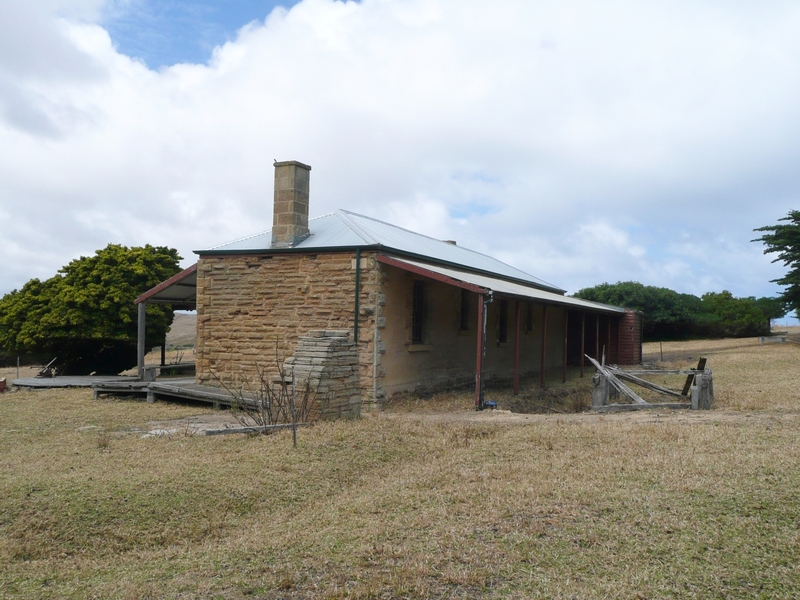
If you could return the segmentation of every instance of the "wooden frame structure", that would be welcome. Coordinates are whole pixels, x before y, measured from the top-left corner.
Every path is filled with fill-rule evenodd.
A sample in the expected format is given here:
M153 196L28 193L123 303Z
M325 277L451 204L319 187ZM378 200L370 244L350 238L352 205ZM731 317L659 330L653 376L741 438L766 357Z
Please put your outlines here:
M139 380L144 381L146 376L145 366L146 326L146 306L150 303L171 305L174 310L194 310L196 306L196 279L197 264L194 264L149 290L137 298L134 303L137 307L137 370ZM165 364L165 344L162 343L162 349L161 364Z
M696 369L685 369L673 370L651 369L624 370L614 366L608 366L587 356L598 372L592 378L593 389L592 396L592 410L598 412L611 412L658 408L704 410L709 410L714 396L712 370L705 368L707 359L701 358ZM642 378L643 375L687 375L686 382L681 392L658 385ZM623 380L669 397L683 400L680 402L647 402L626 385ZM626 397L630 403L608 403L611 398Z

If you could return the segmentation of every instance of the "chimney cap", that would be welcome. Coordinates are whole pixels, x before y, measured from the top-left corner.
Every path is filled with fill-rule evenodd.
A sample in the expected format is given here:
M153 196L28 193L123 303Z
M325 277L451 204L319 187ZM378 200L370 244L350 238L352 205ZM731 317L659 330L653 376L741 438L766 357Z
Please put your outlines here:
M273 165L274 167L291 166L297 166L305 169L309 171L311 170L311 166L305 164L298 161L293 160L287 161L280 161L274 160Z

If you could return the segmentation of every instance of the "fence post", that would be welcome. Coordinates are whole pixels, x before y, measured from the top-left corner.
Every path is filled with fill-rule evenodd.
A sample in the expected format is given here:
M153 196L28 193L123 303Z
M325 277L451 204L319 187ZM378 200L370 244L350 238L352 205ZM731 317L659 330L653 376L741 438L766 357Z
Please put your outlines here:
M710 410L711 400L713 396L713 389L712 376L710 372L704 372L697 375L695 379L695 385L692 386L691 391L692 410Z
M297 446L297 428L296 413L295 390L295 380L294 367L292 367L291 372L292 383L291 400L291 410L292 428L293 446L296 450Z
M711 406L711 375L707 372L700 375L699 380L700 393L699 404L699 408L703 410L710 410Z
M606 377L605 377L600 373L596 373L592 378L592 383L593 387L592 394L592 407L600 407L608 404L609 388L609 383Z

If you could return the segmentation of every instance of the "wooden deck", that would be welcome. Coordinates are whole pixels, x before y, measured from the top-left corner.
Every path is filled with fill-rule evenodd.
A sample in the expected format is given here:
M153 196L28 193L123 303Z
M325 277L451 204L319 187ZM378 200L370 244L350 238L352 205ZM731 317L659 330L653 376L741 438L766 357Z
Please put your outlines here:
M170 399L182 399L209 403L217 407L234 405L238 400L225 389L196 384L194 377L188 378L171 378L148 382L138 381L102 381L93 385L94 397L97 398L101 395L117 395L132 394L146 396L147 402L153 403L157 398Z
M152 381L142 381L135 377L127 376L58 376L50 378L40 378L36 377L15 379L11 383L15 386L38 389L78 387L92 387L95 399L103 395L131 395L144 396L148 402L154 402L157 398L190 400L209 403L215 406L230 406L240 400L223 388L195 384L195 377L168 377ZM245 402L252 394L244 394Z
M40 389L57 388L80 387L92 387L96 384L105 383L111 383L138 382L137 378L128 376L58 376L49 378L43 377L34 377L15 379L10 383L14 386Z
M196 384L194 378L185 378L151 382L148 388L148 402L154 401L156 397L173 398L178 398L212 403L215 407L224 406L230 406L237 401L226 389Z

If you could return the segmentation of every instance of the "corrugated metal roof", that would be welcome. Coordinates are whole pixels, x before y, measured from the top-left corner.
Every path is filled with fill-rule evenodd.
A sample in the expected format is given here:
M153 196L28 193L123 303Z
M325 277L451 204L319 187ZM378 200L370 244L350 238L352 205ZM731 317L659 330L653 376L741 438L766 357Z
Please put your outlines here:
M489 256L365 216L344 210L339 211L309 220L310 236L294 247L290 251L333 250L339 248L372 248L397 252L431 261L517 281L563 294L564 290ZM271 230L195 253L201 254L267 252L271 251Z
M147 291L134 301L136 305L142 302L172 304L174 309L182 309L193 310L196 303L197 263Z
M504 280L483 275L458 270L416 261L402 259L393 259L393 264L401 269L403 263L418 272L421 270L440 275L498 293L531 299L543 302L561 305L576 309L610 313L624 313L626 309L561 295L543 290L525 286Z

